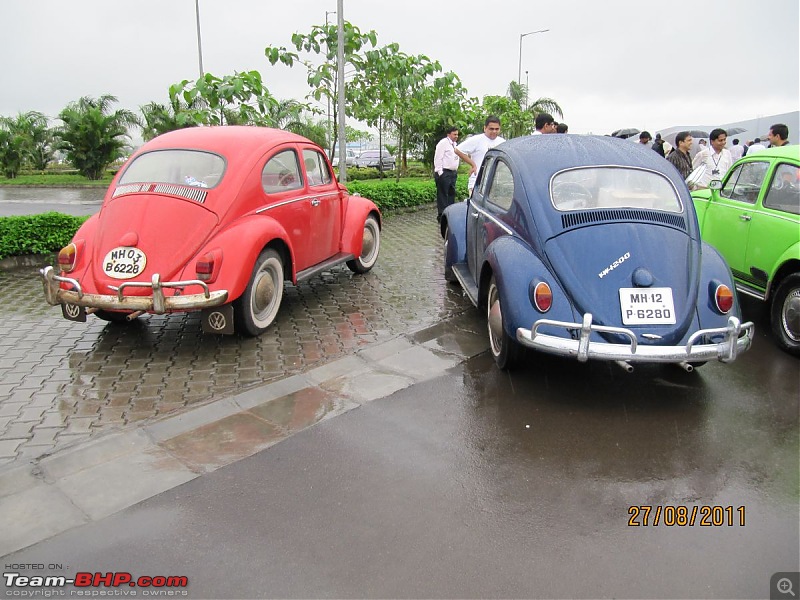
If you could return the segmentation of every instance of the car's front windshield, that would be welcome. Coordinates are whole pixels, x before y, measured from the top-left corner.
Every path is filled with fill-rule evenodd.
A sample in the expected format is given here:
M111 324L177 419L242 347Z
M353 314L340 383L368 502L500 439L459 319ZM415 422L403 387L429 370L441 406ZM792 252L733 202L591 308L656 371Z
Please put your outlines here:
M621 208L646 209L678 213L683 211L682 203L672 183L664 176L653 171L634 168L612 166L614 167L585 167L559 172L551 179L550 192L554 208L563 211Z
M221 181L225 168L225 160L218 155L208 152L192 150L175 150L158 150L139 155L126 168L119 181L119 185L138 183L164 183L185 185L204 188L213 188Z

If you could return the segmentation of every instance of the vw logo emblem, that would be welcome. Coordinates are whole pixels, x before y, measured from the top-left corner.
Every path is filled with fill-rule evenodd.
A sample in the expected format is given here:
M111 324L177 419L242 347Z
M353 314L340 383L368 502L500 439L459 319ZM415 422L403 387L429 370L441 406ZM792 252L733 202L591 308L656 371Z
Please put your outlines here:
M221 330L225 329L226 325L226 320L224 315L220 312L215 311L208 315L208 323L211 328L215 330Z
M80 314L80 307L76 305L66 304L65 307L65 312L69 317L73 318L77 318Z

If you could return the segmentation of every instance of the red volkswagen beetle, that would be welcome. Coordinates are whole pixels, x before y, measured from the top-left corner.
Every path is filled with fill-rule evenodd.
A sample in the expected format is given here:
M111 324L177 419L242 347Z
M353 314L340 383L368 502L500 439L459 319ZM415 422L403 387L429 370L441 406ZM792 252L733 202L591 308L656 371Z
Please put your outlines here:
M61 305L65 318L84 322L88 313L109 321L132 320L145 313L159 314L201 310L205 332L259 335L273 322L280 306L285 279L297 283L343 262L355 273L367 273L377 261L380 245L381 214L375 203L362 197L352 196L337 182L324 152L307 138L270 128L230 126L190 128L164 134L141 146L111 183L99 212L88 219L58 256L60 275L51 266L42 270L46 300L52 305Z

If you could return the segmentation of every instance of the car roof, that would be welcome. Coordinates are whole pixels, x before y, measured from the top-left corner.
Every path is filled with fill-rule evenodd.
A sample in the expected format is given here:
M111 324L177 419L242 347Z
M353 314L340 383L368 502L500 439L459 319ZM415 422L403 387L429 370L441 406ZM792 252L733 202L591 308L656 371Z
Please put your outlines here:
M792 158L796 159L800 158L800 146L790 144L779 147L770 147L753 154L746 154L743 158L767 157L786 158Z
M649 146L614 137L572 134L549 134L515 138L502 143L487 153L486 161L493 155L505 156L515 169L515 193L520 192L531 212L532 218L545 238L562 231L562 213L554 208L550 196L550 181L554 174L567 169L596 166L620 167L646 169L659 173L671 181L682 203L683 213L693 215L688 220L681 217L689 234L694 237L698 236L694 209L688 189L678 170ZM523 188L516 190L517 180Z
M163 134L144 144L140 149L145 151L164 149L184 148L201 149L225 154L229 157L246 156L258 153L282 143L293 142L311 143L307 138L287 131L272 128L252 126L212 126L210 127L194 127L177 130Z
M537 180L544 176L549 184L549 177L561 170L574 167L607 165L618 166L629 166L652 169L667 174L671 174L672 165L647 145L637 144L623 139L605 136L567 134L547 134L514 138L499 145L496 149L508 155L514 163L525 180Z

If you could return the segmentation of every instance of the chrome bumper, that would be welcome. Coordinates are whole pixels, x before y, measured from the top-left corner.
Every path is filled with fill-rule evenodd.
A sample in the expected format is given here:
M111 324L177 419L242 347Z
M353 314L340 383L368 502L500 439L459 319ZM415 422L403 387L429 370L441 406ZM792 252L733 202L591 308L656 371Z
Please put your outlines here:
M700 330L692 335L685 346L642 346L637 343L636 335L629 329L617 327L609 327L592 324L592 313L585 313L583 323L572 323L542 319L535 322L531 330L521 328L517 328L517 340L524 346L546 352L564 356L575 356L581 363L590 359L629 362L653 362L676 363L709 361L713 359L725 362L733 362L739 353L748 350L752 343L754 327L752 322L740 323L738 318L730 316L726 327ZM579 331L579 339L564 338L537 332L544 325ZM604 332L625 336L630 340L628 344L591 341L590 337L593 332ZM704 336L725 335L724 340L718 343L708 344L697 344Z
M85 294L77 280L57 275L52 266L39 270L43 280L45 299L51 305L68 304L90 308L118 311L143 311L158 314L163 314L174 311L182 311L214 307L225 303L228 296L228 290L210 291L206 283L199 280L192 280L173 282L162 282L158 274L153 275L151 282L125 282L115 289L117 295ZM162 288L184 288L190 286L201 286L203 293L185 295L165 296ZM125 288L144 287L152 289L152 296L124 296ZM66 283L72 286L71 290L62 289L59 283Z

